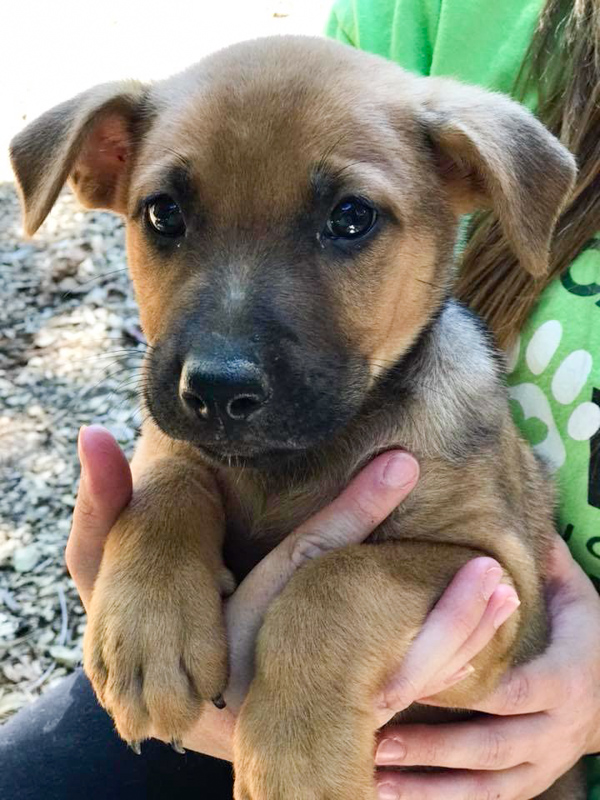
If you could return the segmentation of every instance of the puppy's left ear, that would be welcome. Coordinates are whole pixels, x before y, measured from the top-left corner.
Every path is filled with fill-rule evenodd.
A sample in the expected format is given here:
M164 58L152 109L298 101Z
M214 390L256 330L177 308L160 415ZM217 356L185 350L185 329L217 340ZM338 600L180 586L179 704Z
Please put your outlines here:
M105 208L120 213L125 212L127 183L143 121L150 116L145 87L140 83L130 81L105 84L93 88L50 110L32 122L14 137L10 145L10 155L22 201L25 233L32 236L47 216L65 182L69 179L77 197L87 207Z
M524 268L535 277L542 276L547 270L551 238L559 215L573 188L576 172L575 160L569 152L526 108L502 95L495 94L447 79L424 79L422 86L425 90L422 115L429 139L432 143L442 179L448 190L453 208L457 215L488 208L496 213L505 235Z

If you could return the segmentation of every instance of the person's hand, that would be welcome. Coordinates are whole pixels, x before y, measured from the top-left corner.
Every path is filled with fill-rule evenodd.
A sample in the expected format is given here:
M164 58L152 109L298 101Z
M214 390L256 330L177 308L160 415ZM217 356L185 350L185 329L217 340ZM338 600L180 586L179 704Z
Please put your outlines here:
M355 478L337 500L299 528L255 567L229 600L226 609L229 644L231 677L226 696L229 706L222 711L208 705L198 723L183 742L186 747L221 758L231 759L231 745L235 716L252 676L252 660L254 640L268 606L297 568L308 559L316 557L335 547L362 541L409 493L417 481L418 467L414 459L405 453L391 452L377 457ZM468 662L492 637L501 614L506 614L506 605L516 607L514 596L505 586L498 586L502 572L496 561L479 557L463 567L457 574L433 612L405 662L407 679L392 695L396 703L400 692L407 698L413 690L421 695L432 694L468 674ZM82 478L66 555L68 568L80 593L84 607L88 605L108 532L131 498L131 475L127 461L111 435L97 425L82 430L79 442ZM397 472L394 485L388 483L392 458ZM381 723L392 714L380 709ZM444 651L439 642L448 645Z
M566 546L558 537L552 551L548 579L548 600L551 623L551 645L541 657L509 671L496 691L475 708L493 716L453 724L392 726L381 734L375 762L382 768L377 777L379 796L383 800L431 800L443 797L447 800L461 800L466 797L505 800L526 800L540 795L583 756L600 750L600 600L591 582L572 558ZM411 664L404 663L398 678L402 691L395 699L392 690L389 696L389 706L399 711L414 700L433 694L419 684L419 667L428 668L427 651L417 654L415 647ZM457 771L434 774L386 771L385 766L430 766L450 768ZM444 643L432 640L433 650L429 655L438 658ZM435 696L424 702L437 705ZM421 635L428 629L428 621Z
M228 706L222 710L207 706L196 726L184 739L184 747L231 760L235 711L239 708L251 679L254 640L268 606L285 585L295 570L306 561L334 548L362 541L411 491L418 479L418 465L414 458L404 452L392 451L377 457L356 477L338 498L288 537L254 568L225 604L229 645L230 679L226 695ZM84 606L88 606L108 532L131 498L132 482L129 464L113 437L101 427L92 426L82 429L79 439L79 454L82 467L81 481L66 553L67 565L78 589Z

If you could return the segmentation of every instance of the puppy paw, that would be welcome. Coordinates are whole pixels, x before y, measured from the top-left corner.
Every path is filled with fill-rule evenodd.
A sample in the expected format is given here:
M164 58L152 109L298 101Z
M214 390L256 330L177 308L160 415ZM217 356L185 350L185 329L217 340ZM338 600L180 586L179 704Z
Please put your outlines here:
M144 586L128 569L109 574L101 574L93 595L84 642L84 667L101 703L113 717L119 734L136 748L139 742L153 735L178 746L184 734L199 717L204 703L220 696L225 689L227 678L226 642L223 624L221 591L218 581L206 574L204 582L199 566L193 591L189 591L190 582L175 579L169 582L148 581Z
M235 775L234 800L377 800L374 778L374 735L369 731L366 736L367 745L365 749L365 730L359 731L360 719L351 720L342 712L338 719L329 703L332 714L321 715L319 719L312 718L308 706L319 701L312 696L309 703L291 708L280 702L281 697L253 686L241 711L236 725L234 767ZM355 746L362 737L363 743L362 752ZM323 698L323 709L327 709L327 699Z
M266 757L258 749L247 753L248 760L244 759L245 767L235 766L235 777L234 796L235 800L378 800L373 778L369 779L371 786L362 785L343 774L314 770L309 763L303 763L305 756L299 756L299 751L294 758L290 752L281 759Z

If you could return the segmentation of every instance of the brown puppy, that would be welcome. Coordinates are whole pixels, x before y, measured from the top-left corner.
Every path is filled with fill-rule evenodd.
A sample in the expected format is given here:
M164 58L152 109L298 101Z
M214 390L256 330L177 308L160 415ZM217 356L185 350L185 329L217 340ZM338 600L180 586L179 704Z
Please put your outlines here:
M373 702L451 577L468 560L483 553L499 559L523 604L474 663L475 675L444 694L444 700L462 708L490 691L508 666L542 651L547 633L541 590L545 548L553 535L551 486L510 420L501 362L477 319L448 298L458 217L476 208L493 208L526 270L543 274L554 223L574 180L574 159L527 111L503 97L445 80L415 78L385 61L321 39L279 38L245 43L215 54L181 75L151 86L128 83L99 86L46 113L15 138L11 152L22 195L28 234L42 223L67 178L86 206L111 208L126 217L129 262L149 346L144 389L148 417L134 460L135 498L110 535L93 595L85 644L85 669L123 737L134 742L153 734L177 741L209 700L224 690L228 675L220 597L231 588L230 569L238 580L277 542L333 498L366 461L385 448L406 447L421 463L421 480L412 495L371 537L372 544L332 552L300 569L268 613L257 646L256 675L236 728L237 800L366 800L373 797ZM543 795L546 800L574 800L585 795L573 772ZM413 707L404 719L447 719L450 712Z

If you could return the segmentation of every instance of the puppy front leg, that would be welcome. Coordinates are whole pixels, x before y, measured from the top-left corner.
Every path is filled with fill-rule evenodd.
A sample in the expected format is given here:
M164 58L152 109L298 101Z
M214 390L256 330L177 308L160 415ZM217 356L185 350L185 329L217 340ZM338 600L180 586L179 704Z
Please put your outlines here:
M404 542L348 547L315 560L297 572L267 614L257 644L256 675L238 719L235 738L235 800L375 800L374 763L375 700L397 667L438 596L462 564L480 553L461 547ZM507 654L516 636L517 622L513 617L474 662L475 675L444 695L444 699L459 706L466 698L480 696L491 688L507 665Z
M222 693L226 683L226 647L222 615L222 593L231 579L223 564L221 554L224 524L220 498L212 476L204 467L174 453L153 453L151 457L140 458L138 451L134 460L134 495L131 503L109 534L100 569L92 594L84 643L84 667L102 704L113 716L120 735L129 742L138 742L152 735L177 742L198 717L202 703Z

